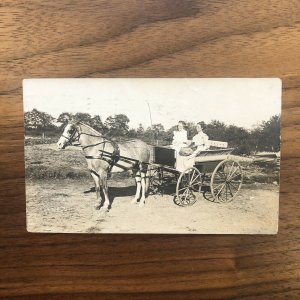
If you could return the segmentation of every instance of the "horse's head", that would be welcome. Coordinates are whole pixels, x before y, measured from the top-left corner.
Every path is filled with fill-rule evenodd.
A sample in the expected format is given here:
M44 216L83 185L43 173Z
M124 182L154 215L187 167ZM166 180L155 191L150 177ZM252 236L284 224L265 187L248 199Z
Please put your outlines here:
M57 145L59 149L63 149L67 146L72 144L75 140L78 140L79 136L78 127L77 129L76 124L72 123L68 123L64 129L63 133L62 134L57 143Z

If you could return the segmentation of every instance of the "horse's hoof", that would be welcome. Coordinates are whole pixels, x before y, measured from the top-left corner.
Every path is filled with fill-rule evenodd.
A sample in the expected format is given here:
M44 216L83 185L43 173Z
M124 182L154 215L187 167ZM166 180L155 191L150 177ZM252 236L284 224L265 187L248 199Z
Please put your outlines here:
M137 204L137 199L133 198L135 199L132 199L131 204Z
M106 215L109 211L109 209L107 208L101 208L100 213L102 215Z
M139 206L140 207L144 207L145 206L145 202L144 201L140 201Z
M103 205L101 210L105 212L108 212L109 210L109 205Z
M101 209L101 205L97 204L95 205L94 206L95 210L100 210Z

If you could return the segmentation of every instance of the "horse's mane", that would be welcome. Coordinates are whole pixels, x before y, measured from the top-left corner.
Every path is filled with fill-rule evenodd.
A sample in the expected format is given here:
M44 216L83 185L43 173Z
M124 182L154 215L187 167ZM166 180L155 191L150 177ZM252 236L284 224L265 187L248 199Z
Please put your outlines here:
M77 125L84 125L82 126L86 127L93 132L93 133L98 135L102 137L102 133L99 132L93 128L86 124L82 122L78 122Z

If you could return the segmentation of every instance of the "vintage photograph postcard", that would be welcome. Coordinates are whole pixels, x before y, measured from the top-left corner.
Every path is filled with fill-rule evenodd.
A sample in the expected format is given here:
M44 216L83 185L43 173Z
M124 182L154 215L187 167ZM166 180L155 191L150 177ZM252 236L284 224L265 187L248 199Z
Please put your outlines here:
M149 233L190 234L276 234L278 229L279 199L281 96L281 80L274 78L213 78L102 78L98 79L24 79L23 84L25 140L26 191L27 231L33 232L72 233Z

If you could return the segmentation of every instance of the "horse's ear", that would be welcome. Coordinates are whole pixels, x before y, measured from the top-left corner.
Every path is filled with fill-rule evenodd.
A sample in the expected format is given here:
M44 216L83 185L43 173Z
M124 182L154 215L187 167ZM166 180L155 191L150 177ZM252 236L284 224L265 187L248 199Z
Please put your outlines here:
M70 123L74 125L78 125L80 121L79 118L75 117L73 117L70 121Z

